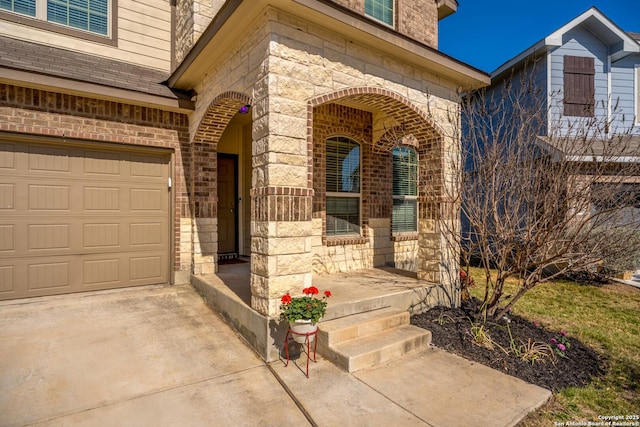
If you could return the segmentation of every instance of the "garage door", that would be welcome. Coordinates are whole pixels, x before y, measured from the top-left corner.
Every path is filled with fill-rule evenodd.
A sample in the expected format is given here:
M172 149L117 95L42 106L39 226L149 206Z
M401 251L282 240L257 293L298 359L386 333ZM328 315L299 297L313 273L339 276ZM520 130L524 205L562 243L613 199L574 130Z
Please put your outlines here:
M169 194L168 185L170 156L163 152L123 150L109 145L51 144L0 139L0 300L152 284L167 283L169 279Z

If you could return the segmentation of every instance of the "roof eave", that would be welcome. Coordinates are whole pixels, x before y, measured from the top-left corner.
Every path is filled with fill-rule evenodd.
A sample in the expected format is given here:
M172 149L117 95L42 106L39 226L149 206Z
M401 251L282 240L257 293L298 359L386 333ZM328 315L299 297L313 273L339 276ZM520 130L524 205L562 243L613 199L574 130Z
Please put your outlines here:
M3 68L0 82L43 90L51 90L61 93L119 102L184 113L194 110L196 104L192 101L178 97L172 98L114 87L53 76L27 71Z
M355 40L371 45L388 54L399 57L424 68L466 90L487 86L491 82L488 74L398 33L358 14L350 13L344 8L329 2L314 0L295 0L291 1L277 0L229 0L214 19L184 60L168 80L169 86L186 90L191 89L203 78L205 69L202 65L206 57L210 61L220 56L219 49L224 49L225 41L230 39L230 34L241 20L255 15L269 5L302 17L306 20L326 26Z

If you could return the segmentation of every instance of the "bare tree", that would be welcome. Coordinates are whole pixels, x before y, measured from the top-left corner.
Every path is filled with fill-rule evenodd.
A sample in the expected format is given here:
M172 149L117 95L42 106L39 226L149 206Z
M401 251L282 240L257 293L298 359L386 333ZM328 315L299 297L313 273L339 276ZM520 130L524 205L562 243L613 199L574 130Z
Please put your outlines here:
M501 87L490 91L482 90L463 96L459 111L449 111L449 120L460 121L461 126L450 126L462 130L461 139L461 157L453 159L452 170L458 170L458 182L449 187L455 192L448 199L461 201L462 230L448 230L452 246L460 247L462 263L468 265L474 262L483 267L485 275L482 310L485 316L502 317L528 291L537 285L573 273L604 268L637 268L640 261L640 136L630 134L630 126L614 128L614 123L623 123L615 105L610 105L611 114L600 117L592 111L607 111L607 106L596 106L583 117L564 118L558 114L559 94L551 94L551 98L558 100L558 105L548 105L546 89L536 87L535 66L505 80ZM515 292L507 294L505 284L508 279L518 282Z

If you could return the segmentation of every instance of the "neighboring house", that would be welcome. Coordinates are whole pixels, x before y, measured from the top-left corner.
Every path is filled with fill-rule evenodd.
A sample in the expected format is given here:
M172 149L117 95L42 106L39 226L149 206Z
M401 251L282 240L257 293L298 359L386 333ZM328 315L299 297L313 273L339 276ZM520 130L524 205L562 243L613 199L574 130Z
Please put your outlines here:
M438 20L456 10L456 0L162 0L130 1L19 0L0 3L0 300L157 283L188 283L193 275L216 273L219 259L238 255L251 256L251 307L264 318L277 316L281 294L310 285L314 273L339 272L390 264L414 271L424 282L454 286L445 273L458 264L434 223L439 219L439 193L451 173L442 160L446 152L459 152L446 112L456 106L458 89L468 90L488 84L488 75L437 51ZM412 136L408 145L394 146L384 135L398 127Z
M525 138L547 153L564 158L584 172L588 164L605 161L612 169L626 162L640 163L640 34L625 32L596 8L592 7L501 66L491 73L492 82L476 99L497 105L509 96L516 97L521 105L535 106L544 118L535 136ZM626 198L627 207L635 212L635 219L640 218L640 174L630 168L625 169L634 172L616 179L615 188L630 193ZM581 196L592 209L599 209L604 201L593 203L595 191L602 192L604 187L614 184L603 181L599 181ZM513 104L509 101L504 101L506 112ZM463 218L463 229L468 230L467 220Z

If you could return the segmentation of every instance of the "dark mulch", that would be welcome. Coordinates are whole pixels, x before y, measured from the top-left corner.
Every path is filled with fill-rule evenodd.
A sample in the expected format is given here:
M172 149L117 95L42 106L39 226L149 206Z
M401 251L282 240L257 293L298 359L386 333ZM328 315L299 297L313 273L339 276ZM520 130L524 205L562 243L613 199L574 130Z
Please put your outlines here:
M594 378L603 374L605 364L594 351L575 338L568 336L569 346L563 356L556 354L555 361L551 360L530 362L516 356L512 350L507 355L498 345L509 351L511 342L506 318L494 322L488 320L485 324L492 341L496 343L491 350L476 343L471 332L471 322L478 304L477 300L463 302L462 307L457 309L438 307L432 309L425 313L412 316L411 323L431 331L433 345L529 382L554 391L568 387L586 385ZM560 338L558 331L551 331L540 325L536 327L533 322L516 315L509 315L509 327L514 340L518 345L530 339L534 342L547 343L553 346L550 340ZM475 324L481 323L474 320Z

